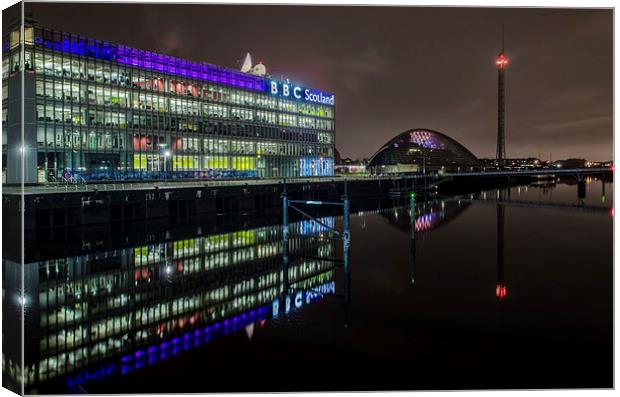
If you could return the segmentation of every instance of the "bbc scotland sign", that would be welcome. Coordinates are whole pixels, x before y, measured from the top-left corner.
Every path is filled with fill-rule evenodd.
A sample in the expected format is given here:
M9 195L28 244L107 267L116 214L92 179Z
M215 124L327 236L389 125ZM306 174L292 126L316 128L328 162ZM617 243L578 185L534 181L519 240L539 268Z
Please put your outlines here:
M269 84L269 90L270 94L279 97L305 101L315 103L334 106L335 102L335 95L326 93L317 90L306 88L289 83L287 83L271 80Z

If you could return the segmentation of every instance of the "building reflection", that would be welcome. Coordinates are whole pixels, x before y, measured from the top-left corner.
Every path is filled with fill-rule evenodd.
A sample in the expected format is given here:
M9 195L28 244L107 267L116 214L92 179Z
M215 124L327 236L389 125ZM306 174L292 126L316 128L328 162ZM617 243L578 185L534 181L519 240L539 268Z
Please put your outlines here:
M453 220L469 207L470 203L447 200L436 200L432 201L416 203L415 208L414 230L418 233L430 232ZM396 207L382 211L381 214L388 219L391 224L404 231L410 232L411 226L410 207L407 202L407 205Z
M21 270L19 262L4 258L4 315L3 330L5 337L17 336L20 328L20 304L25 306L24 371L19 371L21 355L17 346L5 346L3 353L3 373L6 386L19 392L19 380L23 379L26 392L61 384L70 389L97 379L126 374L231 333L244 332L250 337L271 318L284 316L335 292L336 247L333 240L321 237L324 227L313 221L291 222L290 259L286 272L282 266L282 233L279 225L156 243L67 257L41 259L23 265L25 294L20 294ZM334 217L324 217L319 221L333 227ZM306 238L312 234L319 238Z
M438 228L452 221L464 212L472 204L464 201L433 200L434 201L410 202L406 205L383 210L381 213L391 224L400 229L408 232L410 239L410 281L412 285L416 282L416 253L419 248L417 243L418 237Z

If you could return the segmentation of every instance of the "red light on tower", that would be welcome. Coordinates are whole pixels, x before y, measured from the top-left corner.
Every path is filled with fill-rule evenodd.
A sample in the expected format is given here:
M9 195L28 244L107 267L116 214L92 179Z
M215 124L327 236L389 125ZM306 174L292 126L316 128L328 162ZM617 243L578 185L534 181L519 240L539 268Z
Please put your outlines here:
M498 57L496 61L496 63L500 68L504 68L508 63L508 60L502 52Z
M507 294L507 289L505 285L499 284L496 287L496 297L497 297L501 299L505 298Z

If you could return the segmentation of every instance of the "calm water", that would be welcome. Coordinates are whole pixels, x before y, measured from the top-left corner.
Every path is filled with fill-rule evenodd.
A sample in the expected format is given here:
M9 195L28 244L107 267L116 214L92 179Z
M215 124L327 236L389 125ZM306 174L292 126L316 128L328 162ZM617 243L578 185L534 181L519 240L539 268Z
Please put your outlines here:
M291 293L283 293L281 235L277 220L262 226L252 222L225 232L208 226L188 238L156 240L83 255L31 262L30 267L32 300L26 309L34 331L28 337L32 365L29 391L41 393L62 391L99 393L321 390L612 387L613 349L613 311L612 184L606 184L604 200L600 180L586 183L586 197L579 200L577 185L562 184L521 187L417 203L413 234L407 206L367 209L351 217L350 285L346 289L341 266L336 262L341 256L340 241L328 239L326 230L310 222L294 222L288 278ZM323 217L325 223L341 228L340 217ZM499 197L503 204L491 201Z

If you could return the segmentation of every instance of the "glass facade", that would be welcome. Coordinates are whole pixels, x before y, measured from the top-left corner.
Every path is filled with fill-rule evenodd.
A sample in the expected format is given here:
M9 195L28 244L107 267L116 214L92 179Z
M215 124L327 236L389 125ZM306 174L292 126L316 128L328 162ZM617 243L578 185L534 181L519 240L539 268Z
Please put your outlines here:
M367 169L376 174L404 173L417 172L433 172L444 169L449 171L470 170L479 167L481 163L468 149L453 139L439 132L427 129L412 129L397 135L380 148L368 161Z
M289 84L204 63L192 62L152 52L51 30L36 25L25 28L23 62L20 61L19 31L9 33L3 41L3 126L13 113L7 110L9 80L23 70L34 92L23 92L23 98L34 97L36 132L36 156L37 182L200 178L253 178L333 175L335 112L333 96L315 95L316 90L299 88ZM7 129L3 127L3 150L6 157L7 148ZM283 84L288 85L285 90L273 92Z

